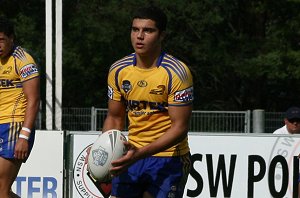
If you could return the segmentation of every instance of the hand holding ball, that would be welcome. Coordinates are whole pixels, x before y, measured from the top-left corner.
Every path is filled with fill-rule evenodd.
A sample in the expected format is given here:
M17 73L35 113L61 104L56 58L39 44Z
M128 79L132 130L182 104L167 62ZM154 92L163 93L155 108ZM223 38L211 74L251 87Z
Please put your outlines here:
M120 158L127 153L127 149L123 142L127 142L126 138L122 132L118 130L114 129L105 132L100 135L99 136L92 146L88 157L88 170L94 179L98 180L99 181L105 181L109 179L110 175L109 171L111 167L112 167L111 162Z

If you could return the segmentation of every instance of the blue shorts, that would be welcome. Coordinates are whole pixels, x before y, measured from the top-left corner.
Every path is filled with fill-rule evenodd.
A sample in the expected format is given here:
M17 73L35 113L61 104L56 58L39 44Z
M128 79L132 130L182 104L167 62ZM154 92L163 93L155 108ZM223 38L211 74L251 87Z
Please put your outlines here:
M15 123L10 123L0 124L0 157L10 159L14 158L14 151L16 142L18 139L20 131L22 127L23 122L13 122ZM30 136L29 141L28 139L29 146L28 157L32 149L34 142L35 134L35 130L32 130ZM24 163L26 160L25 158Z
M173 198L181 198L183 195L185 186L190 169L191 168L190 153L183 156L173 157L149 157L138 161L129 167L127 171L123 173L119 176L113 178L112 183L112 196L120 197L125 198L135 198L142 197L143 193L146 192L150 193L153 197L166 198L172 197Z

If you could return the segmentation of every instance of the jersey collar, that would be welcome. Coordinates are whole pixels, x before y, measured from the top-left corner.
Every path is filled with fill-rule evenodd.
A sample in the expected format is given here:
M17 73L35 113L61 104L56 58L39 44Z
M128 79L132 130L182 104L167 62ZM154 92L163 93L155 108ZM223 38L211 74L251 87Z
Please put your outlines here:
M165 54L167 53L163 52L162 52L157 60L156 65L158 68L160 66ZM137 63L136 54L137 53L133 53L133 64L135 67Z

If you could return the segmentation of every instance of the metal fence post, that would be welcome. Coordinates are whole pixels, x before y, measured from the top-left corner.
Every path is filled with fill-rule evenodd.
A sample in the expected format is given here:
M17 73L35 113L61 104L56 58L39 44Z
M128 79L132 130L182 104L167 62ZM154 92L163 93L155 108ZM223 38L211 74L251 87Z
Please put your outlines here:
M96 123L96 117L95 108L93 105L91 108L91 131L95 131L96 129L96 125L95 127Z
M250 122L251 124L251 111L249 110L247 110L245 114L245 133L250 133L251 126Z
M253 110L253 133L263 133L265 132L264 127L265 129L265 111L262 109L255 109L257 110Z

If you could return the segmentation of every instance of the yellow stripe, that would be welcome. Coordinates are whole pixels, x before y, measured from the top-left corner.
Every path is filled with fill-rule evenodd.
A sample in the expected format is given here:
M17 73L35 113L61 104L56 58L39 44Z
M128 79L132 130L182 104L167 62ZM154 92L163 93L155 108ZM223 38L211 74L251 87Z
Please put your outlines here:
M8 147L10 150L11 146L11 142L13 134L13 128L12 130L13 126L12 128L13 123L10 123L9 130L8 143Z
M14 122L10 123L9 135L8 140L8 147L9 149L13 149L15 142L17 141L19 132L21 129L23 122Z

